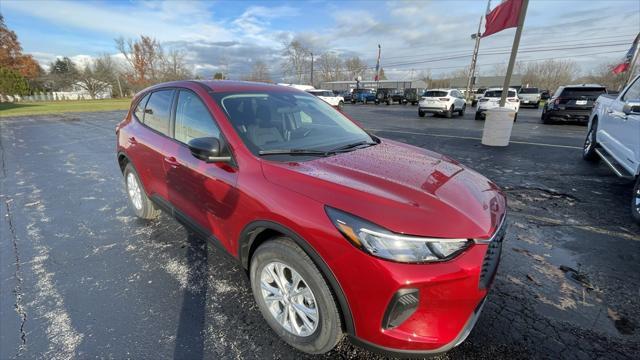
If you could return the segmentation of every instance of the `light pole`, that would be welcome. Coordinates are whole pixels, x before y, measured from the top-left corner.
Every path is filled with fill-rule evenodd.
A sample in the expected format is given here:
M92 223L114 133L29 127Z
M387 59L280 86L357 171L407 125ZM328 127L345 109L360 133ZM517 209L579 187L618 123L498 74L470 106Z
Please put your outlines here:
M311 86L314 86L314 56L312 52L310 53L311 57L311 71L310 78Z

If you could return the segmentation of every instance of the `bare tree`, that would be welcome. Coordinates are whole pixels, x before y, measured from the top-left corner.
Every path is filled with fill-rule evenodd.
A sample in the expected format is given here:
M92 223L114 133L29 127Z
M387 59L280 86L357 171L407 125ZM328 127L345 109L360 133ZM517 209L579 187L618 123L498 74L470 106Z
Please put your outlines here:
M182 50L172 49L165 54L162 50L160 53L161 67L160 71L161 73L161 81L173 81L191 78L192 76L191 72L187 69L185 61L185 54Z
M320 80L323 82L336 81L344 79L344 68L343 61L334 53L328 52L323 54L319 57L317 62L320 74Z
M87 65L84 70L80 72L77 76L77 80L75 84L88 92L91 99L95 99L97 94L101 93L111 88L111 85L107 82L97 79L95 71L92 69L93 65Z
M354 80L358 76L362 76L364 79L368 67L359 57L355 56L350 58L345 61L345 69L349 80Z
M417 79L424 82L429 89L431 86L432 78L431 71L429 70L424 71L424 70L418 74Z
M523 73L523 83L538 87L542 89L553 91L559 86L571 83L577 76L579 72L579 68L575 62L570 60L546 60L541 62L531 62L527 64Z
M612 69L618 64L616 63L601 64L597 69L593 70L588 74L576 80L576 82L583 83L594 83L599 84L604 86L608 89L615 90L621 90L625 84L629 76L628 72L624 72L617 74L613 74Z
M153 38L147 36L141 35L139 40L125 39L121 37L115 40L117 49L124 57L131 67L132 72L129 75L129 80L133 83L137 85L143 86L157 79L157 66L161 59L162 50L158 42Z
M298 40L293 40L290 42L284 44L283 54L285 58L283 69L284 74L289 76L298 84L306 83L309 78L310 60L310 50Z
M269 73L267 65L261 61L257 61L253 64L251 74L245 78L246 80L251 81L271 83L272 81L271 77Z

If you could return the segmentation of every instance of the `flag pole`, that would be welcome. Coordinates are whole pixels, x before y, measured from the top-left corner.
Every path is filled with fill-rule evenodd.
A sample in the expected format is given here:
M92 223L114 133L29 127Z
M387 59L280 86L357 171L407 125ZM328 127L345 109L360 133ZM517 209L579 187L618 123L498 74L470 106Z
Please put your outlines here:
M517 54L522 31L527 9L529 0L521 0L523 1L520 13L518 24L513 42L511 54L509 62L505 76L502 93L499 105L500 107L504 107L505 105L511 78Z

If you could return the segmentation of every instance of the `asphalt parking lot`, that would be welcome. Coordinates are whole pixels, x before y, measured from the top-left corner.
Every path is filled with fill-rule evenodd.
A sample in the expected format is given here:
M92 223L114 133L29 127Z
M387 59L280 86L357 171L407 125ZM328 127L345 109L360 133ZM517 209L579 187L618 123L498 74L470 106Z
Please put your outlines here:
M246 276L234 260L187 232L180 224L165 215L153 222L138 221L128 207L121 174L115 160L114 128L124 112L106 112L0 119L1 182L0 303L0 358L189 358L297 359L310 357L292 350L271 332L254 303ZM505 190L509 200L509 226L501 264L489 301L468 341L440 358L606 358L615 359L636 358L640 350L640 227L632 222L629 206L632 184L615 177L605 166L584 162L580 155L586 127L573 124L541 125L538 109L521 109L509 148L491 148L480 145L483 122L473 120L473 110L461 118L418 117L416 106L347 105L344 110L378 135L444 153L492 179ZM378 357L344 341L325 358L374 358Z

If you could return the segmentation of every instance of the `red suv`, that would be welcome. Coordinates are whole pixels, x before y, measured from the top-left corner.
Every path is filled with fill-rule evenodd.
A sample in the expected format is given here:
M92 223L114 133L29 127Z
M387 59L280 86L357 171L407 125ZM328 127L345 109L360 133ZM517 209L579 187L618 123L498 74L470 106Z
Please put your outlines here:
M332 349L345 333L362 345L378 350L421 355L447 351L467 338L479 315L498 265L505 226L506 199L496 184L444 155L371 135L355 122L313 95L285 86L229 81L187 81L159 84L137 94L126 117L117 127L117 155L130 203L137 216L147 219L157 217L161 208L206 239L235 256L249 274L253 295L267 323L284 341L306 353L323 353Z

